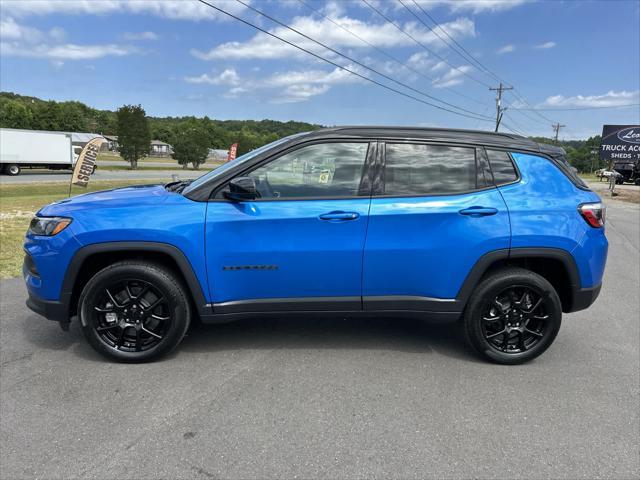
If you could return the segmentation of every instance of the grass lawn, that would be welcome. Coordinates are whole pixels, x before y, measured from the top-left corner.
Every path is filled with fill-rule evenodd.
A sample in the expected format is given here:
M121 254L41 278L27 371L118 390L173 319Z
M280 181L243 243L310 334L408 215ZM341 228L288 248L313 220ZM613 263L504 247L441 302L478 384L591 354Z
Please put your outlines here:
M136 171L178 171L201 172L206 172L217 167L221 164L204 164L197 170L190 168L185 169L179 165L173 166L148 166L139 163ZM130 171L130 167L126 164L120 165L110 165L98 164L98 171Z
M123 163L123 165L128 165L121 156L112 152L100 152L98 155L97 162L99 166L101 161L119 161ZM174 163L178 166L177 161L170 157L145 157L139 160L138 165L150 162L153 163ZM214 161L209 159L201 166L210 165L218 165L224 162L219 161Z
M24 254L22 248L23 239L29 223L34 214L43 206L54 201L68 197L68 184L64 183L3 184L0 183L0 278L20 277L22 264ZM87 188L73 187L72 195L94 191L136 184L146 183L145 181L137 178L126 181L92 181ZM148 183L157 183L157 180L149 180Z

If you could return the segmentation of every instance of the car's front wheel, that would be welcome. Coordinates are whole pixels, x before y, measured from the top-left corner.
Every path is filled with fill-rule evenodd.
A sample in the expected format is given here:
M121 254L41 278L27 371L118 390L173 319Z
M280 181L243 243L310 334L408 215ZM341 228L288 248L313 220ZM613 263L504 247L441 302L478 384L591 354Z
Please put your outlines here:
M543 277L533 272L518 268L508 268L496 272L482 281L470 298L463 317L464 329L469 343L484 357L497 363L506 364L518 364L531 360L544 352L553 342L560 328L562 311L561 302L553 286Z
M190 304L183 285L173 272L156 264L137 261L123 261L111 265L96 273L85 286L80 296L78 309L84 335L95 350L112 359L128 362L142 362L154 360L174 349L184 337L190 322Z

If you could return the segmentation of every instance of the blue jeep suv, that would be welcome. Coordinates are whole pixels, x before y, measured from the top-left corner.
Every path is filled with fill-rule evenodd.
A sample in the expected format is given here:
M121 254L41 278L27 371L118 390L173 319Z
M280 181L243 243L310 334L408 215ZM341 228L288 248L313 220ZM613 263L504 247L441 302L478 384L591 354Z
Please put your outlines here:
M67 328L73 315L78 317L87 340L99 352L116 360L138 362L157 358L179 345L191 322L213 323L258 316L294 314L302 318L311 314L354 316L416 317L440 321L459 320L468 342L486 359L509 365L534 359L549 347L559 331L562 312L574 312L591 306L600 291L608 245L604 232L604 206L565 162L562 150L513 135L459 130L371 127L340 127L291 136L252 151L192 181L122 188L81 195L43 207L32 221L25 240L24 276L29 293L28 307Z

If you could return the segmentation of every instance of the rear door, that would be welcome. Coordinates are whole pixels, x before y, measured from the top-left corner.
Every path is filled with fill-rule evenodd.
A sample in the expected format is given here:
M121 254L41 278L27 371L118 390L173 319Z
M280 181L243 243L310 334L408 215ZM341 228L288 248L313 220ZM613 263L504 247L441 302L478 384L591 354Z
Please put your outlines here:
M223 198L224 187L208 205L206 232L207 266L215 313L229 313L246 311L325 310L361 310L362 259L370 202L370 179L367 159L375 154L375 142L346 140L342 141L326 141L297 147L248 171L240 172L238 176L254 178L261 198L252 201L232 202Z
M363 302L365 310L405 309L410 310L431 310L440 302L455 299L467 275L481 256L494 250L509 248L510 232L508 211L500 193L493 185L491 173L483 149L466 146L400 142L388 142L381 146L380 167L371 205L363 269Z

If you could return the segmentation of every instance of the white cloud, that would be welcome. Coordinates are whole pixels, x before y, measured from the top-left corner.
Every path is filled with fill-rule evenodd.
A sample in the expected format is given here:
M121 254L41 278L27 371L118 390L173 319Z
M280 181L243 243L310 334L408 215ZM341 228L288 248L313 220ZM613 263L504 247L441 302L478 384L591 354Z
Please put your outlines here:
M447 5L452 12L468 11L474 13L474 14L486 12L495 12L507 10L527 3L530 0L417 0L418 3L425 8L433 8L442 5Z
M461 84L463 82L465 74L468 74L472 69L472 67L468 65L462 65L464 66L457 67L457 69L452 68L445 74L432 83L434 88L445 88L450 87Z
M151 31L144 31L142 32L126 32L122 34L122 38L126 40L132 41L145 40L158 40L159 36L155 33Z
M185 77L186 83L199 84L206 84L232 87L221 96L228 98L235 98L241 95L253 94L268 98L271 103L293 103L306 101L311 98L326 93L335 85L355 83L362 80L345 71L338 68L329 71L323 70L310 70L278 72L265 77L241 78L234 68L229 68L218 74L204 74L192 77ZM352 71L357 69L353 66L348 66Z
M13 18L9 17L0 19L0 39L4 40L37 42L42 40L45 36L40 30L22 25L18 24ZM55 30L59 33L59 29Z
M230 68L225 70L219 75L210 75L206 73L196 77L185 77L185 81L188 83L199 84L224 85L237 85L240 81L239 77L237 73L234 68Z
M298 50L264 33L259 33L246 42L229 42L221 44L207 51L193 49L191 53L198 58L205 60L224 59L269 59L299 57L305 55ZM337 49L369 49L366 44L346 31L337 27L326 19L315 19L311 17L296 17L290 22L291 27L303 32L310 37ZM415 45L411 39L399 33L395 27L388 23L376 24L345 16L341 17L335 16L334 20L371 44L381 48L409 46ZM463 17L441 25L453 38L471 37L475 36L475 25L473 21ZM303 38L294 32L283 27L278 27L269 31L280 37L295 43L308 50L326 55L327 51L313 42ZM416 22L408 22L402 28L423 43L439 47L443 46L437 36Z
M3 14L16 17L35 15L64 14L73 15L98 15L124 13L129 14L147 14L159 17L177 20L200 20L227 19L226 15L221 14L206 5L196 1L172 0L38 0L2 0ZM242 12L246 7L239 3L231 0L217 0L216 4L228 11L236 14Z
M511 52L515 51L516 47L512 44L507 44L497 50L496 53L501 54L511 53Z
M536 45L532 48L537 49L549 49L553 48L557 45L556 43L552 41L549 41L544 43Z
M543 107L562 108L581 107L612 107L636 103L640 103L640 90L632 91L617 91L610 90L609 92L599 95L589 95L585 96L581 95L566 97L562 95L549 96L543 103L538 106Z
M124 56L135 52L134 48L115 44L97 45L80 45L62 42L65 36L65 31L57 27L47 32L43 32L37 29L19 24L13 18L7 17L0 22L0 56L12 56L53 60L53 65L59 68L64 60L80 60L95 59L107 56Z
M314 85L303 84L299 85L291 85L285 88L281 95L276 96L271 99L271 103L281 104L282 103L294 103L306 101L312 97L326 93L330 89L330 85Z
M0 45L1 55L22 57L67 60L84 60L101 58L107 56L124 56L134 52L129 48L112 44L102 45L87 45L65 44L51 46L45 44L31 45L3 42Z

